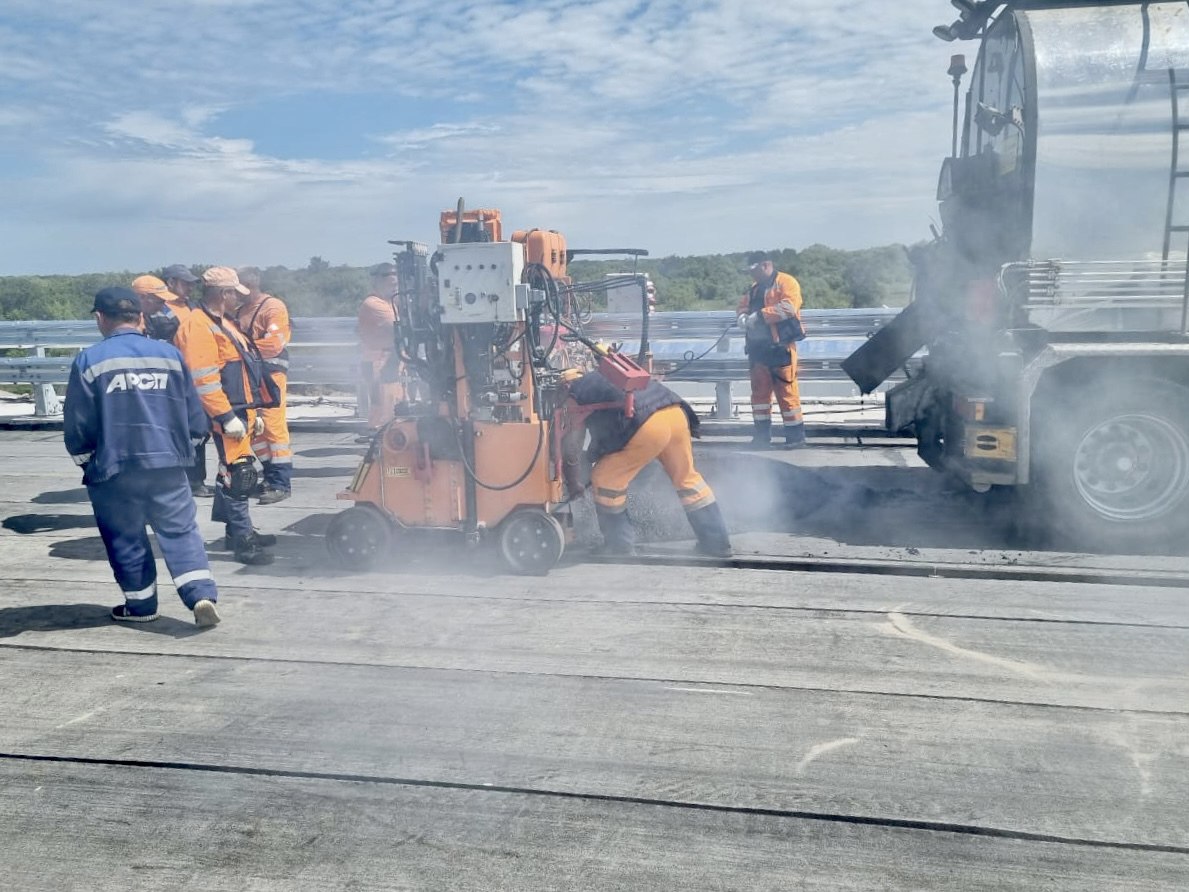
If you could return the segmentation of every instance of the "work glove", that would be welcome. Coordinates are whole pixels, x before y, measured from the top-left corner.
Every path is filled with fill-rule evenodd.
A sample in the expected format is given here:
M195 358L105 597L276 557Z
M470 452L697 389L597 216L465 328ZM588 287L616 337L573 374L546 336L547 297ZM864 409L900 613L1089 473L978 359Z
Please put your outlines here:
M247 431L244 423L239 417L233 417L231 420L222 425L223 433L227 436L237 440L243 440L247 435Z
M745 313L741 313L737 319L737 326L742 329L747 327L748 322L749 318L749 314Z
M254 419L253 430L253 436L259 436L264 433L265 427L265 422L262 416L258 414Z

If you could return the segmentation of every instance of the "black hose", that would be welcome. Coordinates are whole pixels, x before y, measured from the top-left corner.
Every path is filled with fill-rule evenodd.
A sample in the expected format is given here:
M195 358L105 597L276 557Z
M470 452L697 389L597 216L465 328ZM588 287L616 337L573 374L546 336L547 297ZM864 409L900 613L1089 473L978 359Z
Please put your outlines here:
M734 325L734 323L726 328L713 344L708 349L698 356L688 360L673 369L666 372L666 376L670 376L686 369L703 359L718 347L729 335Z

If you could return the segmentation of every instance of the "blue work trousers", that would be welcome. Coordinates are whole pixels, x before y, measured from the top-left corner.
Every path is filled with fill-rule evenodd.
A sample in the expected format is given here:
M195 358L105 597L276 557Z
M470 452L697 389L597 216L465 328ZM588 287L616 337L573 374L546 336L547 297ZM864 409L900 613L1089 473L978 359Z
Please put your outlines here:
M196 518L196 510L186 469L176 468L126 471L107 481L87 487L97 524L116 580L124 594L127 611L133 615L151 615L157 612L156 563L145 525L151 527L183 603L191 610L199 600L217 601L217 592Z

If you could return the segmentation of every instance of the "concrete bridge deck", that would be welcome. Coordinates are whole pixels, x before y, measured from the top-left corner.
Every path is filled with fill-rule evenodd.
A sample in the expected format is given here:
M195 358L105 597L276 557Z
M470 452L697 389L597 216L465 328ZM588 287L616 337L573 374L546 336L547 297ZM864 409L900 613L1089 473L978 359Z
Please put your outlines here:
M260 527L281 534L276 565L247 569L212 550L225 623L198 633L165 582L162 620L135 628L109 622L114 588L78 477L52 431L0 435L0 681L5 692L0 750L0 886L17 890L762 889L1187 889L1189 884L1189 593L1176 581L1189 570L1186 558L1016 552L1003 530L897 449L822 448L768 458L706 447L700 460L723 502L745 558L821 556L852 561L901 560L1005 572L929 577L664 565L689 553L679 515L659 485L632 498L665 563L590 565L578 553L546 579L507 577L493 560L450 547L402 554L375 572L348 574L331 565L319 537L360 454L349 433L301 436L294 499L254 511ZM1010 574L1015 567L1100 569L1115 583L1029 581ZM203 523L212 545L222 531Z

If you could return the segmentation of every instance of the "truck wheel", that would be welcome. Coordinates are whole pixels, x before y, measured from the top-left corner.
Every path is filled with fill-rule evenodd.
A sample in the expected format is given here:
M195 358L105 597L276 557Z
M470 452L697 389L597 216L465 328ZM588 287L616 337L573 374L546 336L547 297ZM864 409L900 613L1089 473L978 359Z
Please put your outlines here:
M347 509L332 518L325 537L329 551L339 564L350 569L364 570L373 566L383 554L389 551L392 543L393 531L391 523L375 508L359 505Z
M565 543L565 533L560 523L553 517L541 509L520 509L506 518L500 527L498 542L501 555L506 564L515 572L522 575L544 575L558 563L564 553Z
M1189 390L1159 379L1129 383L1124 392L1109 393L1110 384L1103 385L1104 396L1096 400L1082 398L1063 409L1051 402L1034 438L1033 453L1039 483L1050 511L1049 525L1057 531L1068 531L1073 543L1115 549L1154 549L1172 542L1180 544L1189 528Z

